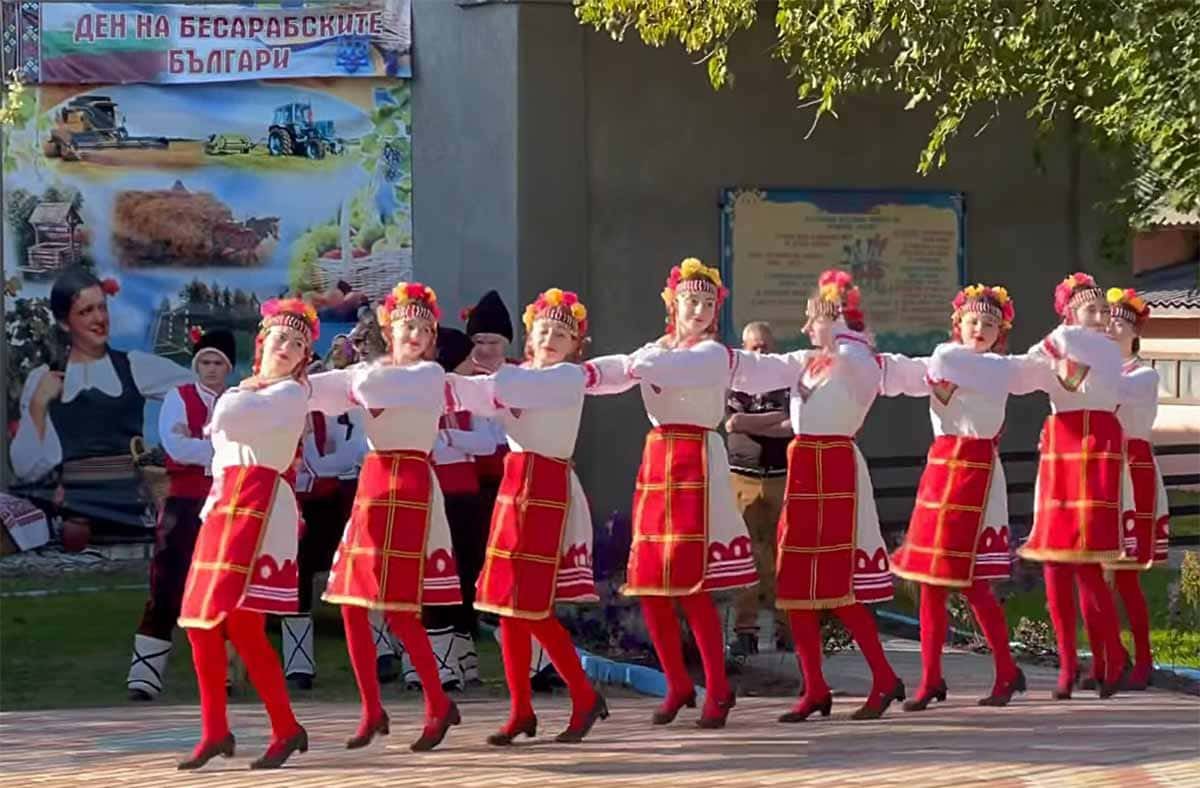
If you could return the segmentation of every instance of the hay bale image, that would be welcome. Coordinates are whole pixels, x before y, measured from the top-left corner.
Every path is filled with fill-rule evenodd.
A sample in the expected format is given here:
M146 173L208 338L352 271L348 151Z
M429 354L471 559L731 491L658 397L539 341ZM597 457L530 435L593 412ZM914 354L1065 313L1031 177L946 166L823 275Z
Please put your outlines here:
M169 190L123 191L116 197L112 226L113 239L122 263L127 266L145 266L168 265L181 267L234 266L255 266L265 261L274 249L279 237L279 217L251 217L243 221L236 221L230 208L210 193L189 191L180 180Z

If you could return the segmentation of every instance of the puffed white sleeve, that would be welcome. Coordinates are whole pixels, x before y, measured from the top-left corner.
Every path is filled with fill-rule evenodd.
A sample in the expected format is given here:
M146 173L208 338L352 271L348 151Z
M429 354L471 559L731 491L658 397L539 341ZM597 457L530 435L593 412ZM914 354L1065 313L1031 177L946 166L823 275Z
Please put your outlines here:
M587 395L599 396L623 393L638 385L638 380L631 375L632 357L624 354L614 354L586 360L582 365L585 375L585 391Z
M1040 391L1049 391L1054 378L1054 372L1047 356L1040 352L1032 352L1025 354L1007 356L1005 359L1010 368L1008 379L1008 393L1012 395L1023 395Z
M878 394L882 379L881 364L874 352L868 348L856 342L843 342L838 345L834 357L833 373L841 378L854 397L861 403L870 403Z
M528 409L551 408L562 408L577 404L583 400L586 377L583 368L576 364L562 363L547 368L535 369L513 365L505 365L495 373L495 398L503 407Z
M675 387L728 386L733 368L734 353L722 344L712 340L707 340L687 348L670 349L659 346L647 347L635 354L630 374L643 381L665 387Z
M308 388L293 380L286 380L254 391L237 388L226 391L219 399L209 428L212 433L223 432L234 439L249 438L265 431L285 427L294 423L302 423L308 408Z
M56 430L48 414L45 419L44 433L40 436L30 413L31 400L42 378L48 371L48 366L41 366L32 370L25 381L19 403L19 419L17 431L10 445L10 458L14 473L21 481L32 482L45 476L62 462L62 449Z
M813 351L806 350L796 351L786 354L765 354L741 350L733 350L733 369L730 389L749 394L761 394L782 389L792 389L802 376Z
M881 371L882 378L880 388L880 394L887 397L907 396L912 397L928 397L931 391L929 383L931 358L911 358L900 354L884 353L879 356L882 362Z
M163 449L173 460L180 463L207 467L211 465L213 454L212 442L205 438L195 438L190 435L185 404L177 388L166 395L159 413L158 430Z
M450 412L465 410L477 415L487 417L499 413L500 407L496 400L494 375L480 376L464 376L449 372L445 377L445 411Z
M179 386L195 381L195 376L192 370L160 356L140 351L130 351L128 355L132 376L139 391L146 399L162 399Z
M327 371L312 375L308 378L312 391L309 401L309 410L319 411L332 415L338 415L358 406L351 393L352 371L345 369Z
M355 383L355 395L364 407L377 408L400 407L430 407L436 409L440 406L444 394L445 373L440 365L432 362L423 362L411 366L403 367L384 364L372 366L358 371Z
M470 429L451 428L439 430L439 439L447 446L471 455L492 455L496 450L498 445L496 435L489 420L472 417Z
M1119 390L1123 362L1118 344L1104 333L1079 326L1060 325L1029 354L1048 359L1048 363L1053 367L1057 360L1064 358L1086 366L1091 380L1110 390Z
M1119 399L1120 403L1142 408L1153 407L1157 412L1158 396L1158 391L1160 380L1158 371L1148 366L1140 366L1128 373L1122 375L1119 391Z
M954 343L947 343L936 348L930 364L930 377L935 380L950 382L964 389L1006 394L1021 395L1044 389L1049 378L1052 374L1052 366L1042 353L1008 356L991 353L977 353L964 346Z

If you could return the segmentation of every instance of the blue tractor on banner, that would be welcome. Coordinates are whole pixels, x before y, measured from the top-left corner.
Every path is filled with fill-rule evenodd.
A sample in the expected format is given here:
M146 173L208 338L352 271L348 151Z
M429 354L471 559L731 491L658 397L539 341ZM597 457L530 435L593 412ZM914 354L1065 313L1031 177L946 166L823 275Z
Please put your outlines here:
M267 146L271 156L304 156L310 159L323 159L327 154L338 155L345 150L345 141L337 137L333 121L314 121L311 102L294 102L275 108L273 121L268 131Z

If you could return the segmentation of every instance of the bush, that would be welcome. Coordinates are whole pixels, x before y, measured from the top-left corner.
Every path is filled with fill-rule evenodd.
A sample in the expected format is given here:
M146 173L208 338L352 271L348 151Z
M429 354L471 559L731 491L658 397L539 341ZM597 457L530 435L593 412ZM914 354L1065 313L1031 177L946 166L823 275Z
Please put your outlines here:
M1051 626L1047 621L1022 617L1012 631L1013 649L1028 656L1041 658L1057 654L1057 646Z
M1157 662L1173 665L1200 667L1200 553L1189 551L1184 554L1179 579L1170 586L1168 594L1168 628L1152 632L1152 648Z

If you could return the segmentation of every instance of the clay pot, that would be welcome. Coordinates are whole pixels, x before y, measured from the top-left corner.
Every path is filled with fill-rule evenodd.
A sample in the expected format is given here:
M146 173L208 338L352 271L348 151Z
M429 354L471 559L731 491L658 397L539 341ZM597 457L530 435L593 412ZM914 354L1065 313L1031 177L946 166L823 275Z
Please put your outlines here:
M63 522L61 540L65 552L74 553L81 552L90 544L91 530L90 523L85 520L69 519Z

